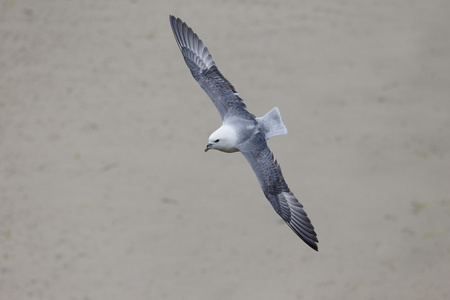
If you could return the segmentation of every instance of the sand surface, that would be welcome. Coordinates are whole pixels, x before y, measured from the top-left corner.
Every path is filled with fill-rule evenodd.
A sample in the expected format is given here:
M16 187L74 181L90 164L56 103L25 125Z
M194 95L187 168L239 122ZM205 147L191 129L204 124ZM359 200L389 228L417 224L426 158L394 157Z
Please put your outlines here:
M0 300L46 299L376 299L450 299L450 2L446 0L346 1L166 1L33 1L5 0L0 2ZM301 201L316 228L320 242L318 253L310 249L281 221L263 195L251 169L241 154L203 153L209 134L221 125L218 112L190 74L178 50L169 25L168 14L177 15L194 28L210 50L220 70L233 83L253 114L261 116L277 105L290 134L274 138L268 143L280 162L289 187Z

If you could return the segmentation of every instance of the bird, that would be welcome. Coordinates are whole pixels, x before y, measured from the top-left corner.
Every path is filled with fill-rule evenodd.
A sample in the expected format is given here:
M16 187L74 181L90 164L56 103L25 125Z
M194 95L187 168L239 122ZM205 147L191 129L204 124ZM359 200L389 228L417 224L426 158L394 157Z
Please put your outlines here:
M222 125L209 136L208 142L204 151L217 150L227 153L241 152L252 168L257 178L263 193L278 214L295 233L299 237L314 250L318 251L318 239L314 228L302 205L290 190L284 178L279 164L267 144L267 140L274 136L287 134L287 130L282 121L279 109L275 107L262 117L256 117L248 111L246 105L232 84L221 74L208 50L195 32L184 22L170 14L169 19L175 39L185 61L193 77L212 100L222 119Z

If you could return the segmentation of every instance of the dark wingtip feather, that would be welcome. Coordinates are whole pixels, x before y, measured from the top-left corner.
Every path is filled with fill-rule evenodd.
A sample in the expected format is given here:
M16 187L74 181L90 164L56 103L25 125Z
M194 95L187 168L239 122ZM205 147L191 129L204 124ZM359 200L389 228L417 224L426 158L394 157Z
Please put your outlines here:
M287 222L286 223L296 234L299 237L309 246L313 249L313 250L318 251L318 247L317 243L318 243L317 237L314 232L314 235L310 235L309 237L299 234L295 228L293 228L293 226Z

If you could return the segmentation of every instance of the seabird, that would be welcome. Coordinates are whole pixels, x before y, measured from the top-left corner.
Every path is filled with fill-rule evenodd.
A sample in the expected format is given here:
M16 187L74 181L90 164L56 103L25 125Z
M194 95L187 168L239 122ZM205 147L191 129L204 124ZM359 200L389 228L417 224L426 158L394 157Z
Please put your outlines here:
M290 190L283 177L280 166L268 146L266 141L274 136L287 134L287 130L282 121L279 110L275 107L262 117L258 118L248 112L246 106L231 83L220 73L207 48L192 29L180 19L170 15L170 23L177 43L186 63L195 79L209 96L218 110L223 122L222 126L211 134L204 152L213 149L229 153L240 151L250 164L266 197L275 210L293 231L308 245L315 250L318 251L318 240L312 224L301 204Z

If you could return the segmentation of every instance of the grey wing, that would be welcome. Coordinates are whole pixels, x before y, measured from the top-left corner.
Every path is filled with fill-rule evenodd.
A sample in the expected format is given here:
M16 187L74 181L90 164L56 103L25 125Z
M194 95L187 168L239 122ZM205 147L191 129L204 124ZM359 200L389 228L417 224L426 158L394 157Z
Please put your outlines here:
M312 224L306 213L303 209L303 206L289 189L283 177L280 166L267 145L264 136L260 133L246 143L252 143L242 147L240 150L251 166L257 177L261 187L266 197L272 205L275 210L293 231L307 244L316 251L318 250L318 240Z
M207 48L190 27L180 19L170 15L170 23L177 43L181 51L185 61L195 79L209 96L217 108L223 120L227 114L240 114L245 118L255 118L246 110L246 106L243 101L238 95L234 87L220 72L217 68Z

